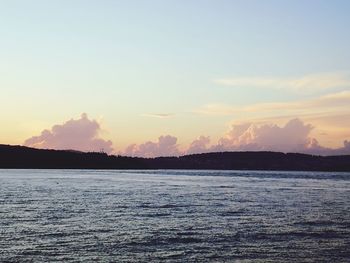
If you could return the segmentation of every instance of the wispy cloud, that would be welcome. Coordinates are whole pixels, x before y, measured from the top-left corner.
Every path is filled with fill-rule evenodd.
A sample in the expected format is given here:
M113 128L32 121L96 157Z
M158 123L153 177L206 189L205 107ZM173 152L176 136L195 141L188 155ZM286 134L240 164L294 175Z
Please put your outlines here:
M209 115L232 115L242 113L255 113L274 112L289 114L293 113L298 114L303 114L303 112L308 114L315 113L327 111L331 112L338 111L350 111L349 104L350 106L350 91L340 91L342 92L333 93L318 97L306 100L284 102L280 102L260 103L239 107L225 104L208 104L203 106L198 109L194 110L195 113Z
M193 109L193 113L207 115L211 115L215 116L222 115L232 115L240 111L241 108L234 106L226 104L216 103L211 103L202 106L194 110Z
M168 113L145 113L140 115L144 117L158 118L162 119L174 117L175 115L176 114Z
M291 78L273 77L241 77L223 78L215 79L214 82L221 85L230 86L238 88L247 87L258 87L262 88L283 89L287 89L292 91L303 92L317 91L329 89L338 88L350 87L350 72L333 72L331 73L310 74L304 76Z

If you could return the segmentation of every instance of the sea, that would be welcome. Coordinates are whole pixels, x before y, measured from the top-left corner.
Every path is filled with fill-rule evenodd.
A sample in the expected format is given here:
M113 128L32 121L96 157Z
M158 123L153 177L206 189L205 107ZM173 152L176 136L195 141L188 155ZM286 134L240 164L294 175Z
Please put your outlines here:
M0 262L338 262L350 262L350 173L313 172L179 170L0 170Z

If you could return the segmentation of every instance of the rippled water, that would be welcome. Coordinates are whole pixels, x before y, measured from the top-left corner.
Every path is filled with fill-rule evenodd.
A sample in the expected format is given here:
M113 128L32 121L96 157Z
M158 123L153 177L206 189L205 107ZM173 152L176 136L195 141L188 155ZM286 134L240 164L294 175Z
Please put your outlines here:
M0 170L0 262L31 262L45 261L86 262L93 261L116 262L233 262L350 262L350 173L268 172L240 171L117 171L71 170Z

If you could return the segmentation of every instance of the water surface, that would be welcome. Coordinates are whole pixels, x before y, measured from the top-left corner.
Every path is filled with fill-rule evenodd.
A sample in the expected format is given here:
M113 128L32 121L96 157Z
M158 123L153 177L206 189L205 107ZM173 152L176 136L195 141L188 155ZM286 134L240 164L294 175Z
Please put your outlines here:
M95 261L110 262L278 262L350 262L350 173L283 172L231 171L116 171L76 170L0 170L0 262L38 262L42 261L89 262Z

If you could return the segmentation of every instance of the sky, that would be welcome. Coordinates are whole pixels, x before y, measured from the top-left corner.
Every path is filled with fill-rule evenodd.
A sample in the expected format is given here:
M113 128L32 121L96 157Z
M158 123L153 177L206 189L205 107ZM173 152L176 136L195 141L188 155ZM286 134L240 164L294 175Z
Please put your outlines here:
M105 151L109 153L150 157L214 151L239 150L270 150L319 154L350 154L350 33L350 2L346 0L276 1L195 0L140 1L37 0L27 1L0 1L0 143L25 145L39 148L72 149L87 151Z

